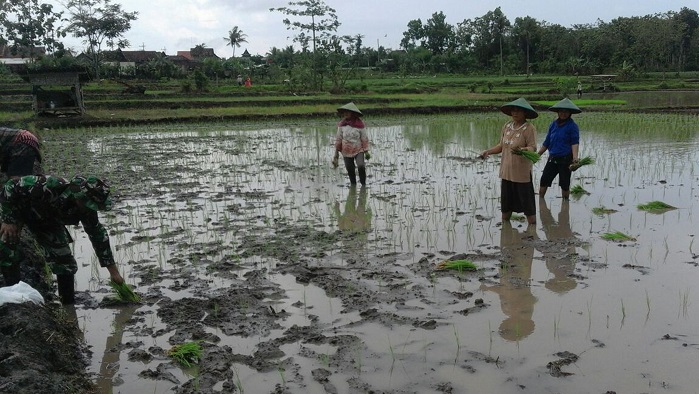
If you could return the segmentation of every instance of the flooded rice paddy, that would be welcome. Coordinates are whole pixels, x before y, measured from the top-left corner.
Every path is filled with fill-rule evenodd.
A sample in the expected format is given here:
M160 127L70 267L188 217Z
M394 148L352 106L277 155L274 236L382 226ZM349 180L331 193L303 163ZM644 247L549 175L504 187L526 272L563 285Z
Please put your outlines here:
M90 172L110 178L116 193L115 209L103 217L125 279L143 296L144 304L114 308L100 303L109 293L106 270L98 267L87 238L77 229L75 251L80 263L76 317L91 352L90 371L103 392L126 393L369 393L687 393L696 392L696 365L699 360L698 243L694 242L699 224L699 128L696 116L594 113L575 116L581 128L581 156L592 156L597 162L574 173L573 182L587 192L563 202L556 182L544 199L537 198L537 225L529 229L524 221L500 222L498 157L476 160L477 152L495 144L506 117L501 114L395 119L367 119L372 148L367 188L351 188L343 169L330 166L335 120L284 125L184 125L105 130L45 131L48 170L59 175ZM198 340L204 351L200 364L187 368L174 363L166 354L173 345ZM436 264L458 256L474 261L478 272L435 270ZM647 213L636 206L660 200L678 209ZM553 113L542 113L536 123L541 144ZM634 239L622 242L605 240L603 234L619 231ZM544 166L543 160L534 167L535 185Z

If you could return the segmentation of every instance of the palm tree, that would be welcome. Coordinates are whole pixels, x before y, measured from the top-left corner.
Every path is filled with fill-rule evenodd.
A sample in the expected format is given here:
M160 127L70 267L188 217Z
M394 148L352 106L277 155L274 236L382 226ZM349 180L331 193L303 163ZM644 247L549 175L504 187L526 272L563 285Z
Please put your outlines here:
M241 46L240 43L246 43L247 36L244 32L237 27L239 26L235 26L228 32L229 36L223 38L233 49L233 57L235 57L235 48Z

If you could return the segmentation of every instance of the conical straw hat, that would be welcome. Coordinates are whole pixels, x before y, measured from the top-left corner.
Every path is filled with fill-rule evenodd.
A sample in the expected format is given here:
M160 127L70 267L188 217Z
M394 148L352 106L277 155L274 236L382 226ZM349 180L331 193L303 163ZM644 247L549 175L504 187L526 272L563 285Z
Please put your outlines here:
M338 111L343 110L351 111L360 115L363 115L361 111L358 108L353 102L351 102L342 106L337 109Z
M538 114L528 102L523 98L519 98L509 103L505 104L500 108L503 113L507 115L511 115L511 112L514 107L518 107L525 110L526 116L525 114L526 119L534 119L538 117Z
M560 101L554 105L549 108L550 111L556 112L561 109L570 111L571 114L578 114L582 112L580 108L575 105L572 101L567 98L565 98Z

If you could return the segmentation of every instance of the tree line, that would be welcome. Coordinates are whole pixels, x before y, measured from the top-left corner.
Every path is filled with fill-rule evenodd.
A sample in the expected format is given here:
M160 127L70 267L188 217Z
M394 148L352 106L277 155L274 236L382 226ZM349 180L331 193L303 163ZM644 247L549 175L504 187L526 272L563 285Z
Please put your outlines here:
M562 74L575 75L613 73L629 78L638 73L658 71L699 71L699 13L689 8L646 16L626 17L567 27L529 17L517 17L511 22L499 7L479 17L464 20L454 25L447 23L445 14L439 10L425 20L417 19L408 21L398 49L364 46L361 32L354 35L338 35L337 30L341 23L335 10L320 0L290 1L286 7L273 8L269 11L283 14L282 24L295 32L294 44L284 48L271 47L265 56L256 56L244 62L236 61L235 48L247 40L247 35L235 25L224 38L235 55L230 59L208 60L203 70L211 77L235 74L231 69L258 66L257 72L260 76L319 89L342 89L346 81L361 67L406 74L443 73L474 74ZM127 48L130 43L124 38L138 12L129 12L108 0L71 0L64 3L65 10L59 12L38 0L5 0L0 5L0 44L10 45L13 49L45 47L52 58L70 57L60 40L69 34L82 39L94 72L100 74L102 55L105 49ZM147 77L178 77L176 69L163 58L144 66L141 75Z

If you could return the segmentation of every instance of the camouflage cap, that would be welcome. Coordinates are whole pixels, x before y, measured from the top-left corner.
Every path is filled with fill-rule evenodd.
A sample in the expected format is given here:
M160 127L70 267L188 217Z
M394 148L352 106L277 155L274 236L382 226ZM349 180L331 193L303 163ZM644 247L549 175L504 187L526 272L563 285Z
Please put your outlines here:
M85 177L81 176L75 176L70 181L69 191L76 198L87 197L85 206L93 210L110 210L113 204L109 196L111 191L111 189L107 182L94 176L89 176Z

